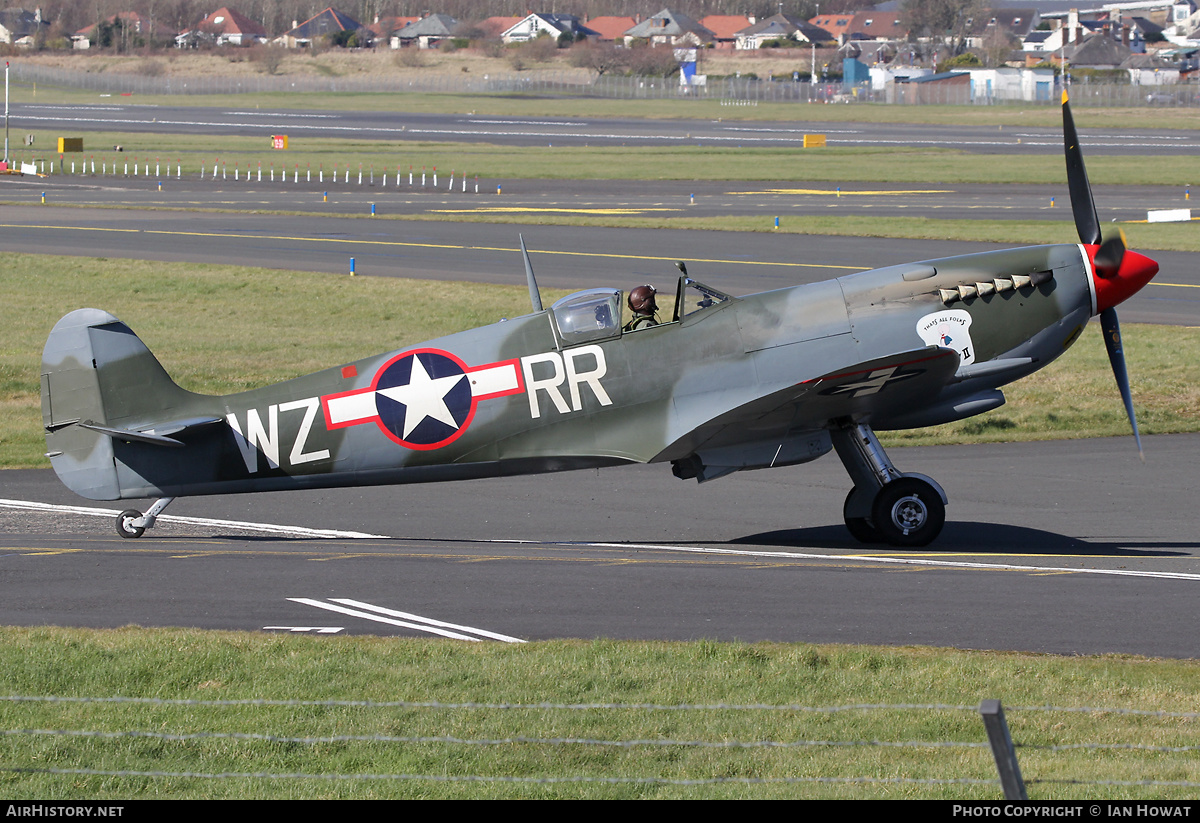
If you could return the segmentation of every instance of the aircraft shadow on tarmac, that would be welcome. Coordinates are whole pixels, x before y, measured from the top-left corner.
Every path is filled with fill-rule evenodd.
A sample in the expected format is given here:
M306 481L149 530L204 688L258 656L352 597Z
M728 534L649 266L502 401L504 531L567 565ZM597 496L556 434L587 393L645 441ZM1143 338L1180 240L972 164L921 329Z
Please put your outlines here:
M1121 544L1102 540L1085 540L1039 529L1002 524L959 521L948 523L936 544L912 550L925 554L970 552L982 555L1044 554L1048 556L1066 555L1124 557L1187 557L1200 553L1200 541L1146 541L1140 544L1125 541ZM882 550L891 553L906 551L883 545L866 546L854 540L840 524L819 527L768 531L722 541L689 541L655 540L651 543L664 546L717 545L774 547L781 549L852 549L858 551ZM222 534L217 532L208 538L249 543L328 544L329 538L270 535ZM400 538L407 543L449 543L495 546L495 541L449 535L435 537L419 537L379 538L379 544ZM528 540L530 544L557 545L602 543L608 547L632 546L645 547L645 543L618 537L610 538L594 537L586 541ZM157 536L158 540L182 539L164 534Z
M925 553L968 551L981 554L1010 555L1017 553L1054 555L1073 554L1093 556L1100 555L1116 557L1171 556L1190 556L1200 549L1200 541L1178 542L1145 541L1144 548L1130 548L1130 540L1119 544L1103 540L1085 540L1044 530L1012 525L959 521L948 522L936 543L918 550ZM764 546L863 549L863 545L853 540L839 524L814 528L777 530L750 535L729 541L733 544L750 544ZM880 544L877 548L893 552L897 550Z

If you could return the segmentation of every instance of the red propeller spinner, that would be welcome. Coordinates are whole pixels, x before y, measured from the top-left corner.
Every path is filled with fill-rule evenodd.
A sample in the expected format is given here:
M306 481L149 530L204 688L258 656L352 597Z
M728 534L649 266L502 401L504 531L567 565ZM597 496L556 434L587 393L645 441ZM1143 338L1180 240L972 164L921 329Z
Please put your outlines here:
M1093 267L1096 299L1095 314L1099 314L1123 302L1144 287L1159 271L1158 262L1141 254L1124 249L1123 243L1118 240L1119 252L1115 256L1108 244L1085 246Z

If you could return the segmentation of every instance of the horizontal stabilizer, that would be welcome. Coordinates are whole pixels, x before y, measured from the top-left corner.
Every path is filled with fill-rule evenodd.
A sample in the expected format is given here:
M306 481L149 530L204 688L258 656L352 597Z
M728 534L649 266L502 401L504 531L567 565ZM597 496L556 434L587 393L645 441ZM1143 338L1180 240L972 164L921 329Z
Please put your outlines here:
M131 430L108 427L86 422L77 424L82 428L104 434L116 439L171 447L180 447L184 445L181 441L165 436Z
M179 434L189 430L224 422L220 417L198 417L185 420L166 422L142 429L133 429L104 426L88 421L79 422L79 426L117 439L171 447L182 447L185 443L168 435Z

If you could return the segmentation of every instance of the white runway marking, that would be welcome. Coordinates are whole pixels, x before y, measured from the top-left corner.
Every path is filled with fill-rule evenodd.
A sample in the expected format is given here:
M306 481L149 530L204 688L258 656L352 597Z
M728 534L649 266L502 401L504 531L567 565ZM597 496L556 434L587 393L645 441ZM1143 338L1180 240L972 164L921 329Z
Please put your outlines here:
M883 557L860 554L830 554L780 551L732 549L651 544L569 541L544 541L513 539L494 539L485 542L500 544L573 546L605 548L655 550L675 552L783 559L820 560L851 560L871 563L970 569L1019 571L1044 574L1059 573L1200 581L1200 574L1195 573L1120 569L1080 568L931 559L912 557ZM208 526L223 526L286 536L352 539L392 539L391 536L348 531L311 529L303 527L202 518L161 515L161 521ZM116 518L117 510L0 499L0 507ZM508 642L524 642L517 639L431 620L347 600L337 600L383 614L424 621L428 624L461 629ZM312 605L353 614L370 619L382 619L362 612L352 612L313 601Z
M935 560L920 558L886 557L852 554L845 555L776 551L760 551L650 544L579 542L541 543L541 544L570 546L654 550L689 553L714 554L781 559L853 560L858 562L974 569L1021 571L1029 572L1086 574L1200 581L1200 574L1112 569L1050 567L1004 563L984 563L967 561ZM539 543L540 541L506 540L495 540L496 543Z
M316 538L351 539L388 539L389 536L350 531L320 529L251 522L169 515L159 515L158 520L164 522L204 526L226 527L286 536ZM119 510L43 503L39 502L4 499L0 499L0 508L22 509L57 513L114 518L119 514Z
M575 121L541 121L519 120L499 120L473 119L473 118L462 121L474 124L503 125L524 125L576 127L583 125L589 125L585 122Z
M463 626L390 609L347 598L334 598L328 603L308 598L288 598L290 601L360 618L430 633L450 638L478 642L484 637L510 643L526 643L522 639L471 627Z

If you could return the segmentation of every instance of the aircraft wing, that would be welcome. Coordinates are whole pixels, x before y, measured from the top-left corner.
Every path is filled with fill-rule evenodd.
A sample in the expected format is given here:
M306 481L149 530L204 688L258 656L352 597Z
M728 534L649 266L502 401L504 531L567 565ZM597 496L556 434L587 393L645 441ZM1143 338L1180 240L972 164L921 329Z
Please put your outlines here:
M669 446L655 460L677 460L696 453L724 452L722 459L732 459L729 450L744 453L768 449L776 455L771 465L813 459L829 449L827 437L808 445L812 432L823 432L835 419L882 420L901 417L934 405L944 387L954 382L960 359L958 353L946 347L924 347L844 367L771 393L708 420ZM798 435L806 441L792 460L785 458L780 444Z
M949 348L926 347L851 366L798 384L796 393L784 403L795 405L794 423L824 427L829 421L842 418L874 418L902 414L932 403L944 387L953 381L960 362L957 352Z

